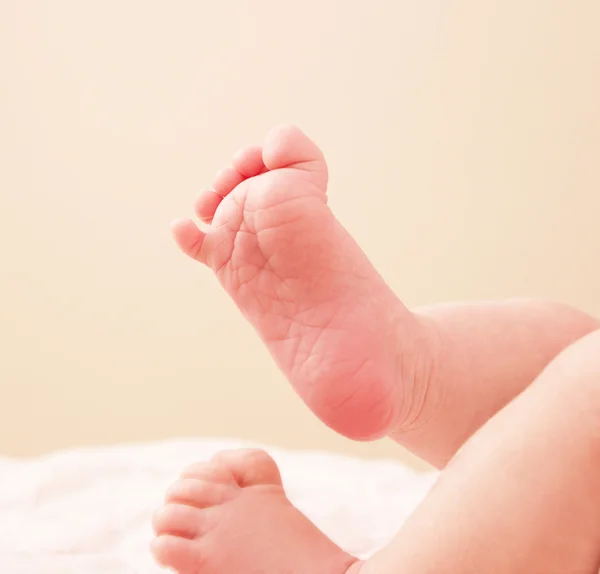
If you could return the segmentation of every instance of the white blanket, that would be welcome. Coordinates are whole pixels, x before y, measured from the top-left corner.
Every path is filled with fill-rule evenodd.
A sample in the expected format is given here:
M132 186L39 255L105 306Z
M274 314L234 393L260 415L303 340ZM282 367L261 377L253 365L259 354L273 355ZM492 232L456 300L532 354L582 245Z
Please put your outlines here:
M156 574L163 571L152 562L147 548L151 539L150 521L153 510L161 503L164 491L176 478L181 470L192 462L208 459L218 450L250 445L237 442L209 440L181 440L164 443L69 451L23 461L0 458L0 574ZM361 557L367 556L386 543L427 492L437 477L436 473L417 473L397 463L389 461L366 461L328 454L289 452L263 447L272 454L280 466L287 492L291 500L327 534L345 549Z

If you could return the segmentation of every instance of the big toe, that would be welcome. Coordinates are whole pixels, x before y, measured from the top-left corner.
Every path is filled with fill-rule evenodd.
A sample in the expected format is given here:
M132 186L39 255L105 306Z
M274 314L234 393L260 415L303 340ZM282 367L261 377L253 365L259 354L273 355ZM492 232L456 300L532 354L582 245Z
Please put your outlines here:
M325 191L328 178L327 166L323 154L319 147L298 128L292 125L282 125L272 130L267 136L263 150L263 160L266 167L270 170L285 168L293 168L302 169L311 173L320 187Z
M244 487L259 485L273 485L282 486L282 481L280 473L277 465L270 455L263 450L255 449L238 449L219 452L213 459L214 463L218 464L228 469L231 473L239 486Z

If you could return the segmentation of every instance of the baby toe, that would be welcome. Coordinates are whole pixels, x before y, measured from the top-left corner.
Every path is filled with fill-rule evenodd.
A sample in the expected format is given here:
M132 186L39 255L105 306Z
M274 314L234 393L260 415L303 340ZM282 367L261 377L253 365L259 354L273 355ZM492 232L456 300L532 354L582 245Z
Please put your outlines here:
M206 190L200 193L195 203L195 211L198 218L207 223L211 222L218 207L223 199L223 197L214 191Z
M273 485L282 486L282 481L279 469L277 465L271 456L263 450L257 449L237 449L233 450L223 451L213 457L214 463L229 470L238 485L242 487L257 485Z
M234 168L229 167L220 170L215 177L213 184L213 188L215 192L223 197L227 196L233 189L243 182L246 176Z
M202 252L202 247L206 234L199 229L194 222L188 219L180 219L173 222L171 225L173 235L180 249L188 256L202 263L206 263Z
M183 479L189 478L202 480L206 482L217 483L234 486L238 486L230 470L222 465L217 465L212 462L198 462L189 466L182 472L181 477Z
M205 529L206 518L203 512L197 508L182 504L168 503L157 511L154 515L152 520L152 524L154 531L157 535L168 534L181 537L190 540L197 538Z
M198 479L188 478L177 480L167 491L166 496L166 502L187 505L197 508L205 508L221 504L229 500L235 496L235 490L232 485L215 482L210 482Z
M319 147L298 128L292 125L283 125L274 129L268 134L264 145L263 158L268 169L272 170L290 167L306 170L311 173L314 180L324 192L327 187L328 175L326 162L322 152Z
M246 178L254 177L264 172L266 169L263 159L263 151L261 146L249 146L238 151L233 157L232 161L234 168Z
M151 552L156 562L162 566L173 569L180 574L192 573L196 574L202 571L204 561L197 543L195 542L171 535L160 535L153 540L151 544Z

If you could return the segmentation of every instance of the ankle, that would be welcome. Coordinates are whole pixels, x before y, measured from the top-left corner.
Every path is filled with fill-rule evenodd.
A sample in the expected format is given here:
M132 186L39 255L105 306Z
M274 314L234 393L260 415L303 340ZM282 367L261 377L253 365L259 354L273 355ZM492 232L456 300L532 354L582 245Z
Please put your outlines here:
M396 423L391 434L409 432L425 426L438 412L442 403L440 384L438 373L440 364L441 348L440 334L437 324L426 315L411 313L408 322L405 318L398 327L398 365L396 377L400 385L405 390L404 399L397 416Z

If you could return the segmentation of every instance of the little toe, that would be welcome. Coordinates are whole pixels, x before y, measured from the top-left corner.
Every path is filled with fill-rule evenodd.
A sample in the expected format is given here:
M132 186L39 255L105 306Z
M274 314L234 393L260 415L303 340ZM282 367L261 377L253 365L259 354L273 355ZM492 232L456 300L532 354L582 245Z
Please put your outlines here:
M204 513L198 509L187 505L169 503L158 510L154 515L152 520L152 524L154 531L157 535L166 534L170 534L191 540L200 535L203 530Z
M246 178L254 177L262 173L267 169L263 161L263 151L261 146L249 146L238 151L234 156L232 160L232 163L235 169Z
M195 211L198 218L207 223L212 222L216 210L223 199L222 195L210 190L205 190L200 193L195 203Z
M188 219L181 219L175 221L170 225L176 242L181 250L190 257L205 264L205 260L202 253L202 246L206 234L200 230L192 220Z
M229 470L240 487L244 487L258 485L274 485L281 486L282 482L281 475L276 463L269 454L262 450L258 449L239 449L220 452L213 458L214 462L224 466Z
M172 535L160 535L153 540L151 544L151 552L155 560L162 566L172 569L181 574L196 573L202 570L202 554L199 552L198 543Z
M189 479L181 479L174 483L167 491L165 498L167 503L176 503L191 506L197 508L205 508L221 504L232 499L235 495L235 491L231 484L229 485L188 478Z
M246 176L235 168L227 167L219 171L215 177L213 183L213 188L215 192L223 197L227 196L233 189L243 182Z

